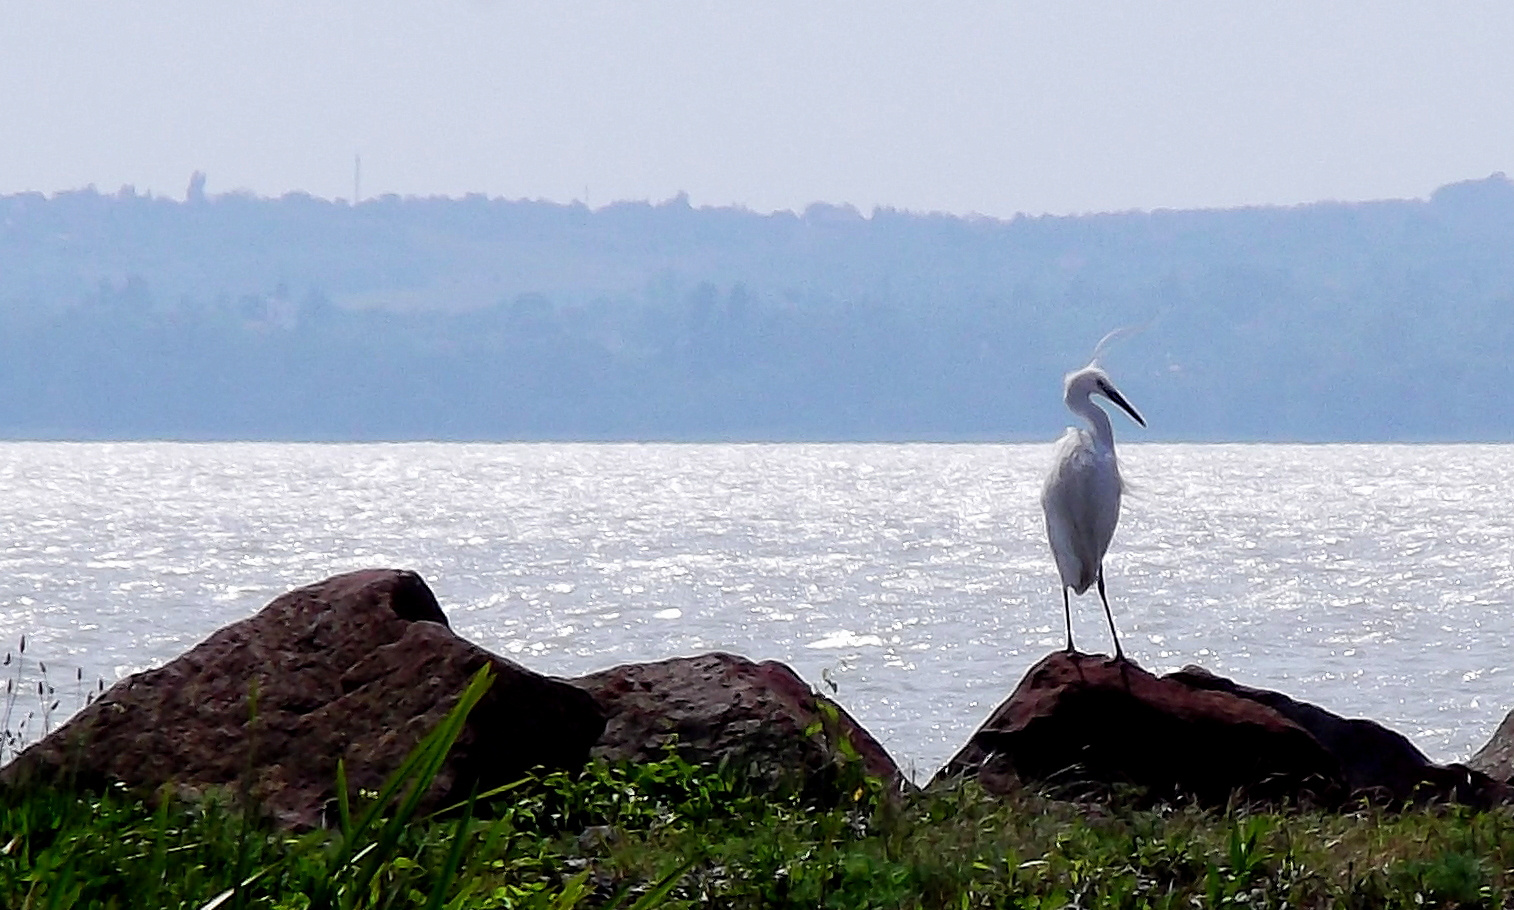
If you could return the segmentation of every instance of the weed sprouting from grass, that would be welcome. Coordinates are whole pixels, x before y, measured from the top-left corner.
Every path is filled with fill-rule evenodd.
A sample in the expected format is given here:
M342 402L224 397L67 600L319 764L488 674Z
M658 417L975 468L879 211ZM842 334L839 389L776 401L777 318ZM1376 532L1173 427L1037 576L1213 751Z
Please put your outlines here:
M39 659L32 662L27 656L27 639L22 635L16 652L7 652L1 665L9 670L5 682L4 707L0 714L0 765L7 763L27 747L53 730L56 722L67 719L58 715L64 701L48 675L47 663ZM67 717L86 707L104 692L104 679L99 679L96 686L86 689L83 683L83 668L75 668L74 704ZM35 707L29 706L34 697Z

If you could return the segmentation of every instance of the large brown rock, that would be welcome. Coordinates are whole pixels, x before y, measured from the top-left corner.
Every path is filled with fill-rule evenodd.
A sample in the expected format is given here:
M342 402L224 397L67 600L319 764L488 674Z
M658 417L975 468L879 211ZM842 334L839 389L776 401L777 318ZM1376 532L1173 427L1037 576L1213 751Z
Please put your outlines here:
M1255 799L1295 798L1306 793L1325 801L1340 797L1345 783L1337 762L1308 732L1267 706L1226 693L1195 688L1178 681L1158 678L1129 662L1112 662L1101 656L1059 651L1040 661L932 782L975 775L989 791L1004 792L1024 780L1072 785L1134 784L1157 796L1191 796L1205 803L1222 803L1238 790Z
M883 747L840 706L815 692L786 665L773 661L756 662L732 654L718 653L620 666L571 680L592 695L607 718L604 734L593 750L597 758L643 762L660 759L672 743L690 764L723 764L737 770L758 787L809 786L831 782L846 758L838 743L843 737L855 752L867 774L895 789L909 785Z
M1347 719L1279 693L1242 686L1194 666L1158 679L1132 663L1060 651L1040 661L933 782L975 775L989 790L1003 792L1023 780L1079 785L1133 784L1158 797L1189 796L1210 804L1221 804L1237 793L1248 799L1333 804L1352 797L1390 803L1439 798L1483 805L1503 800L1508 790L1484 775L1459 765L1436 766L1402 736L1367 720Z
M169 664L122 680L57 731L22 754L0 774L4 782L65 781L92 787L115 781L150 790L169 784L181 790L246 786L266 812L285 826L319 825L333 795L338 760L344 760L351 788L377 789L415 744L442 719L478 668L491 665L496 680L475 709L430 793L430 804L454 798L475 783L485 787L511 781L537 764L556 768L582 765L605 723L592 699L578 688L528 670L456 637L423 579L410 571L370 570L341 575L282 595L254 616L224 628Z
M1314 705L1297 700L1278 692L1241 685L1193 665L1164 677L1196 688L1229 693L1270 707L1308 731L1339 763L1347 785L1354 795L1385 803L1431 800L1445 800L1477 805L1486 805L1507 800L1509 790L1480 769L1459 764L1435 765L1404 736L1371 720L1344 717Z
M1469 767L1507 784L1514 784L1514 712L1510 712L1495 731L1490 739L1467 763Z

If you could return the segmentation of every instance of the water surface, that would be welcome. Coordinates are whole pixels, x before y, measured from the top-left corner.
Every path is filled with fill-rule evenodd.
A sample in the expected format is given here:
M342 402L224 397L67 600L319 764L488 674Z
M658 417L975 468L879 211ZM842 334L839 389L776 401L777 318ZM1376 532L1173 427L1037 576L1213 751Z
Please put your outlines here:
M109 680L162 663L291 587L356 567L415 568L430 582L459 633L541 672L570 676L624 662L718 649L786 661L816 686L827 686L920 779L935 771L1038 658L1064 643L1060 598L1036 500L1050 445L47 444L0 443L0 642L28 636L28 658L44 660L65 712L77 703L75 674ZM1514 704L1508 643L1514 635L1514 447L1507 446L1121 445L1131 492L1105 571L1126 653L1155 672L1193 664L1393 726L1438 760L1468 758ZM1075 636L1083 650L1110 651L1103 614L1093 594L1074 602Z

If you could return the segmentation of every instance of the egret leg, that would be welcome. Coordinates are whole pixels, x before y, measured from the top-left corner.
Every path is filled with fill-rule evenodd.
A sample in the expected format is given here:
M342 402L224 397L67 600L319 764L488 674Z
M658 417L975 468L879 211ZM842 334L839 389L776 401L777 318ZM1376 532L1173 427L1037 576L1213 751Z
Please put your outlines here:
M1106 613L1115 647L1117 661L1124 661L1125 659L1120 645L1105 591L1105 583L1101 565L1097 577L1097 588Z
M1074 652L1074 648L1071 623L1070 618L1070 600L1067 586L1063 586L1062 591L1064 599L1064 612L1066 621L1067 635L1067 642L1066 651L1070 653Z

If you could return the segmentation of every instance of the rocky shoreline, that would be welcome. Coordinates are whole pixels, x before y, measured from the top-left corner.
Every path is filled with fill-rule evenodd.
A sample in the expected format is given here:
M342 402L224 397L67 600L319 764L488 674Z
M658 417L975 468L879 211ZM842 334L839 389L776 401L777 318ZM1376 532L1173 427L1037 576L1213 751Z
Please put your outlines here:
M421 576L399 570L369 570L341 575L284 594L253 616L228 626L161 668L127 677L0 771L0 785L61 784L94 788L116 783L150 792L168 786L187 796L222 787L244 790L282 827L309 829L329 822L340 760L352 789L375 789L452 706L474 672L489 665L496 680L472 713L426 801L433 807L516 779L534 767L572 770L595 758L648 762L675 748L690 763L725 764L757 787L827 786L840 767L855 762L895 791L914 788L880 744L841 707L812 688L785 665L718 653L624 665L569 680L538 674L459 638ZM990 793L1008 793L1028 782L1082 797L1132 787L1154 799L1192 799L1214 805L1236 799L1323 807L1450 800L1480 808L1510 801L1514 756L1514 713L1467 764L1435 765L1402 736L1371 721L1345 718L1279 693L1242 686L1193 666L1158 678L1133 664L1057 651L1040 662L927 786L935 787L972 777Z

